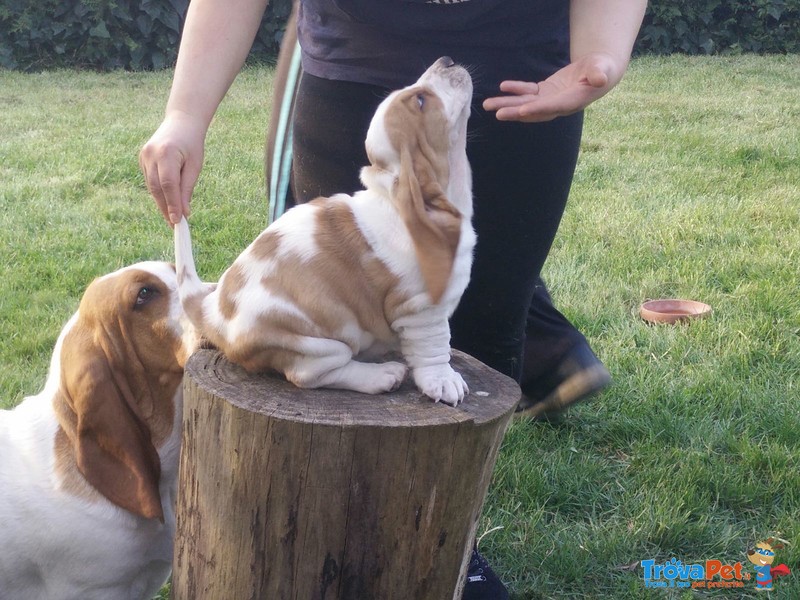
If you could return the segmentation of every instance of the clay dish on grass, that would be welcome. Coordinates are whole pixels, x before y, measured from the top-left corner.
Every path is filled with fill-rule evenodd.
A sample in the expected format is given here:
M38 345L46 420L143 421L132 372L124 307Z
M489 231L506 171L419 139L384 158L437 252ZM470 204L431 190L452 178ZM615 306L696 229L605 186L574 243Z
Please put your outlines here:
M650 323L664 323L671 324L705 317L711 314L712 310L710 306L704 303L692 300L674 299L661 299L648 301L642 304L639 311L641 318Z

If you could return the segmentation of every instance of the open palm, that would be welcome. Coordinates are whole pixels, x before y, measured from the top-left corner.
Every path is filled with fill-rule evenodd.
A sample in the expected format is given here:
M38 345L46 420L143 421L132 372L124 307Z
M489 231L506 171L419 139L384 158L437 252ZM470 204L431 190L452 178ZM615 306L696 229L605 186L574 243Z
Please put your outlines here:
M485 99L483 106L488 111L496 111L496 119L507 121L539 122L578 112L605 94L620 81L626 65L619 65L617 60L608 54L597 53L587 55L567 65L542 82L504 81L499 88L507 95Z

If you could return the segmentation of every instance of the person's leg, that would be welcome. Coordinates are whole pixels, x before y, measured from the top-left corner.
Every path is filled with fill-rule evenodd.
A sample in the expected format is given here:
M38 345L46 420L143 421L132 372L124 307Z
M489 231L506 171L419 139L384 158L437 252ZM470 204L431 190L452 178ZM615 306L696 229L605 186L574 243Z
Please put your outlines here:
M525 392L524 407L537 416L543 411L541 401L548 400L548 410L552 410L552 392L573 376L586 364L608 374L591 351L585 339L554 306L539 275L559 225L568 196L579 147L583 116L576 115L541 124L499 123L493 116L478 109L472 115L468 152L473 171L475 202L475 225L478 241L470 284L452 320L453 345L520 381ZM582 392L559 405L569 404L584 396ZM579 357L578 368L574 366L576 353Z
M536 285L526 325L526 338L521 380L523 397L517 408L517 415L535 419L548 420L556 419L570 406L604 389L611 381L610 374L594 353L583 335L576 330L570 335L559 334L567 327L572 328L566 318L553 307L552 301L543 281L539 279Z
M468 153L473 172L475 215L473 221L477 234L477 245L470 283L453 318L453 345L519 381L523 378L523 350L526 345L526 328L537 335L527 341L528 348L549 357L548 347L558 352L582 340L581 334L537 292L537 285L541 285L539 274L552 244L565 207L578 152L582 123L580 114L540 124L499 123L491 113L474 108L468 147ZM536 340L541 336L545 343L540 346Z

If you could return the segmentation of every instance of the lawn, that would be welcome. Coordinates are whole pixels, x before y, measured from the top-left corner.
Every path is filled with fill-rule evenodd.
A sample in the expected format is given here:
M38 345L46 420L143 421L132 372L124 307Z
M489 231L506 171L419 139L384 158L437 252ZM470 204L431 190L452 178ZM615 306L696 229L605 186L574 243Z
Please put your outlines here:
M515 421L505 439L479 529L482 549L516 598L760 598L752 579L736 590L652 590L645 587L640 560L743 563L743 573L755 575L745 551L769 536L788 542L775 561L788 564L794 573L777 581L771 598L800 598L800 164L800 57L744 57L722 58L643 58L635 60L626 79L612 94L588 109L582 152L569 206L544 274L559 308L584 331L614 377L614 386L555 425ZM92 278L138 260L172 258L171 234L146 192L137 165L137 150L160 123L171 74L49 72L29 75L0 71L0 356L0 408L9 408L42 387L55 338ZM268 67L250 67L237 79L209 132L204 170L196 189L192 221L197 261L203 278L215 279L264 226L263 147L272 73ZM637 317L640 302L658 297L688 297L709 303L715 311L709 319L679 326L650 326Z

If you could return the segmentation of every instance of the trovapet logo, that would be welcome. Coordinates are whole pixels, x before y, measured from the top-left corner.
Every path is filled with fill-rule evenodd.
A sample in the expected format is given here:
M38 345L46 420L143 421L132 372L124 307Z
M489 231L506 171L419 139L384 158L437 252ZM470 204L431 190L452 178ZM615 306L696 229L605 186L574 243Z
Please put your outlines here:
M747 551L748 562L726 562L718 560L709 560L693 563L684 563L675 557L663 563L657 563L654 559L641 561L645 588L699 588L703 589L726 588L742 588L753 585L753 579L757 590L771 590L775 577L788 575L792 572L784 563L774 566L776 551L785 547L781 544L776 544L774 538L759 542L752 548ZM755 577L750 573L755 567Z
M645 586L651 588L741 588L751 579L751 575L741 562L727 564L717 560L708 560L702 563L684 564L675 557L665 563L659 565L653 560L645 560L641 562Z

